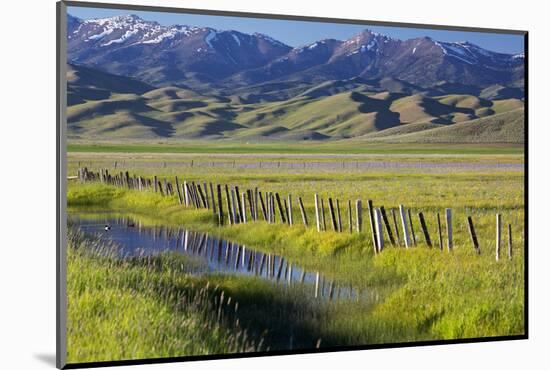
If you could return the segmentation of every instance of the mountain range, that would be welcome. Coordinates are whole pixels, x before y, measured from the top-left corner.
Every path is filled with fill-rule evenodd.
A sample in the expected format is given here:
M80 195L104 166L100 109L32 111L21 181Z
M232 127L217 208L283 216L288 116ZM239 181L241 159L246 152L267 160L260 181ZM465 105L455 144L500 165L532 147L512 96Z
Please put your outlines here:
M523 115L524 77L524 55L495 53L468 42L439 42L426 37L402 41L366 30L346 40L325 39L304 46L293 48L264 34L252 34L181 25L165 26L131 15L100 19L82 20L68 15L68 120L70 138L126 138L130 139L183 138L215 138L312 140L354 138L373 140L397 140L395 135L412 135L413 141L423 141L421 132L453 126L453 140L475 141L471 127L491 126L492 135L484 134L484 141L523 142L523 122L517 115ZM446 140L450 140L449 134L439 134ZM462 131L471 136L458 137ZM469 129L460 129L467 122ZM508 128L513 124L522 128Z

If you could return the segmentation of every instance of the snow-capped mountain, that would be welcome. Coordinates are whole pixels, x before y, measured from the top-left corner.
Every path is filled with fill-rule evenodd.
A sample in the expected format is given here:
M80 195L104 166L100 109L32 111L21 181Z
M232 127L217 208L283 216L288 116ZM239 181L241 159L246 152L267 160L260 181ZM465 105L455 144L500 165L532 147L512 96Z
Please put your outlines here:
M467 42L440 42L427 37L407 40L399 40L366 30L344 41L329 39L294 48L261 33L247 34L235 31L221 31L206 27L196 27L179 25L165 26L131 15L100 19L82 20L68 15L68 57L70 62L97 68L117 74L135 77L153 85L195 84L210 85L226 89L238 86L273 81L317 81L357 77L368 78L395 78L428 88L442 83L456 83L484 87L494 84L523 88L524 54L511 55L493 52Z

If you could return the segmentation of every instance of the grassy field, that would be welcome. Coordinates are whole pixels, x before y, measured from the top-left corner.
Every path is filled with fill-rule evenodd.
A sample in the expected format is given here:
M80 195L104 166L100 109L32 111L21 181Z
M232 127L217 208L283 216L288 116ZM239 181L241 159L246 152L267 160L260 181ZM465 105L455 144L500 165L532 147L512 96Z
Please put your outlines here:
M380 255L374 256L367 214L363 233L340 233L330 231L318 233L314 227L292 226L262 222L218 227L211 211L190 209L179 205L176 197L163 197L155 193L134 191L101 184L83 184L71 182L68 193L68 205L72 211L108 210L133 216L146 224L159 224L203 231L265 251L276 253L310 271L319 271L343 284L350 284L372 292L373 297L369 304L357 303L317 305L298 291L286 290L256 278L244 278L219 275L198 277L187 276L184 281L168 272L165 287L200 286L207 281L220 286L239 302L239 321L258 342L263 337L265 346L271 349L312 348L320 337L322 346L328 346L479 337L522 334L524 307L523 229L524 225L523 171L471 169L385 169L365 170L349 168L317 169L249 169L194 167L136 167L129 169L132 174L180 179L237 185L242 189L254 188L302 197L310 223L314 223L314 192L325 198L338 198L343 206L349 201L372 199L376 207L383 205L389 210L403 203L414 215L421 210L425 214L432 239L436 240L436 212L443 213L445 207L453 208L455 249L451 252L427 247L416 224L418 244L416 248L388 247ZM436 162L449 155L469 158L474 162L522 162L521 147L452 147L440 157L435 146L415 148L380 146L377 154L388 160L386 149L405 157L412 155L416 160ZM157 151L185 153L198 145L125 146L119 143L113 146L99 146L99 153L83 153L98 148L93 146L77 146L81 152L68 154L80 160L110 160L113 156L102 149L118 152L118 158L126 157L130 163L134 155L161 155ZM512 225L515 258L508 261L504 247L502 261L494 261L496 212L502 214L504 224ZM481 247L481 255L475 254L465 224L467 214L473 217ZM198 156L221 151L239 153L239 145L217 144L199 151ZM297 153L337 153L315 145L310 148L295 148ZM210 343L195 353L226 352L232 348L221 349ZM278 146L259 146L257 153L274 153ZM132 343L144 351L150 342L134 339ZM106 280L105 284L118 291L120 286L118 282ZM75 336L74 347L86 344L83 337ZM122 309L116 313L129 320L135 318ZM137 267L122 263L120 268L128 272ZM347 211L343 211L343 229L347 230ZM87 259L70 259L70 263L86 263ZM296 204L293 218L301 220ZM76 162L71 162L70 173L76 169ZM104 334L117 341L112 331ZM108 299L97 290L98 299ZM219 330L231 330L224 323ZM414 150L427 154L416 157ZM84 287L87 276L79 281ZM102 269L98 264L89 269ZM164 320L174 320L169 314ZM183 332L183 338L193 334ZM133 153L122 154L129 148ZM93 329L102 327L100 322Z
M492 154L496 155L509 154L519 155L523 154L523 145L519 144L454 144L450 143L440 144L401 144L367 143L357 140L350 140L323 142L302 142L270 141L263 142L231 141L202 141L198 140L188 141L160 141L155 144L148 142L109 141L101 142L94 141L72 140L68 146L68 152L107 153L190 153L194 154L207 153L230 154L259 154L264 153L305 154L368 154L385 155L402 154L409 155L413 154L436 155L461 155L465 154L478 155L485 155Z

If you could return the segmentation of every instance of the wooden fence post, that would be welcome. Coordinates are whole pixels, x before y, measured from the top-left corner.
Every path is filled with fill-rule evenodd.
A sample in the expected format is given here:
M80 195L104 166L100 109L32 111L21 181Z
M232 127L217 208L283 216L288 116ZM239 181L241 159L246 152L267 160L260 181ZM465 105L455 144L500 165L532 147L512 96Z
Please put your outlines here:
M326 231L326 223L325 214L324 199L322 198L320 199L321 203L321 211L320 209L321 214L321 218L322 230L325 231Z
M437 213L438 232L439 240L439 244L440 250L443 250L443 240L442 236L441 223L440 215L441 214Z
M407 209L408 216L410 227L411 236L413 245L415 246L417 245L415 233L414 231L413 220L412 218L410 209Z
M308 222L307 215L304 208L303 204L302 199L301 197L298 198L301 214L303 223L305 227L308 227Z
M375 222L377 234L377 243L378 253L380 253L383 249L384 245L383 228L383 223L382 216L380 210L381 209L375 209Z
M181 205L182 205L183 201L180 188L179 183L177 176L175 178L176 189L179 203ZM141 191L141 179L139 182L139 187Z
M406 249L407 248L411 247L411 245L408 227L407 220L407 215L406 213L403 205L399 205L399 209L400 213L403 232L403 236Z
M291 194L288 194L288 217L289 225L292 226L293 224L293 216L292 205L292 201Z
M184 204L187 206L189 206L189 194L188 190L187 181L185 181L183 182L184 198Z
M335 212L334 209L332 198L329 198L329 209L331 217L332 223L333 231L337 231L338 229Z
M158 182L156 174L154 177L154 192L157 193L158 191Z
M320 232L321 230L320 222L319 205L319 198L317 193L314 194L315 207L315 211L316 221L317 231Z
M384 224L391 244L394 246L396 245L388 218L384 207L382 205L380 208L381 217L382 215L382 220Z
M422 232L423 232L426 243L430 248L432 247L432 243L425 220L424 216L422 212L419 212L418 215L420 221Z
M246 207L246 203L245 192L241 193L241 200L243 213L242 214L242 221L243 223L247 223Z
M449 252L453 249L452 228L452 211L449 207L445 210L446 214L446 221L447 241L447 246Z
M240 202L241 198L238 186L234 186L235 194L237 201L236 213L237 212L238 212L237 219L240 221L238 222L242 222L243 218L243 210Z
M469 215L467 218L468 228L471 240L475 250L477 254L480 254L480 250L478 242L477 237L474 226L472 218Z
M203 208L208 208L208 205L204 194L200 185L201 184L197 184L197 188L200 199L202 203Z
M368 206L368 211L369 215L370 225L373 241L373 245L375 253L376 254L378 250L377 241L377 237L376 228L374 220L374 215L373 204L372 200L368 200L367 202Z
M360 199L356 200L356 227L357 233L361 233L362 231L362 203Z
M399 245L401 244L399 231L396 214L394 209L392 207L391 211L394 225L396 236L397 245Z
M271 192L269 192L267 193L266 194L267 211L268 217L268 223L272 223L273 221L273 210L272 205L273 207L272 201L272 197Z
M500 261L501 238L501 214L497 213L496 218L496 253L495 255L496 261Z
M235 189L233 186L231 189L231 211L233 218L233 222L234 224L238 224L240 221L238 213L238 205L237 207L238 200L236 203L235 196Z
M258 192L260 202L263 216L265 221L268 221L266 208L265 205L262 194L261 192Z
M282 223L286 223L286 219L284 210L283 209L279 193L275 193L275 197L277 202L278 209L280 214L281 220Z
M222 197L221 186L220 184L217 184L217 188L218 204L218 217L219 225L223 225L224 222L223 207Z
M206 203L206 208L209 209L210 209L210 203L208 190L206 182L203 182L203 186L204 192Z
M209 186L211 195L212 203L212 207L213 213L215 216L217 212L216 209L217 208L216 205L215 196L213 188L213 185L210 181Z
M258 204L258 189L259 188L255 187L254 194L254 218L256 222L258 219L258 215L259 209Z
M253 191L250 189L248 189L247 192L248 199L250 211L251 220L254 221L256 220L255 215L255 209L256 205L254 204Z
M338 232L342 232L342 228L341 215L340 210L339 201L340 200L336 199L336 202L337 218Z
M353 226L352 213L351 200L348 200L348 222L349 230L350 234L353 233Z
M227 206L228 220L229 225L232 225L234 222L231 206L231 201L229 191L227 184L225 184L226 203Z

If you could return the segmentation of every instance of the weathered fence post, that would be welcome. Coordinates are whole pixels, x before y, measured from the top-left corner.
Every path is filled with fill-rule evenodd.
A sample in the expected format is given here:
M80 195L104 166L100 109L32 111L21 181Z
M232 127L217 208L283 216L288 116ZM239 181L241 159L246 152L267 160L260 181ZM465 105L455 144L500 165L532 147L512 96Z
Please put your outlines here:
M283 209L279 193L275 193L275 197L277 202L278 209L280 214L281 220L282 223L286 223L286 219L284 210Z
M217 184L217 188L218 204L218 217L219 225L223 225L224 221L223 208L222 198L221 185L219 184Z
M259 188L255 187L254 194L254 218L256 222L258 219L258 211L259 213L258 206L258 189Z
M227 184L225 184L226 203L227 205L228 221L229 225L232 225L234 222L231 206L231 201Z
M263 216L265 221L268 221L266 208L265 205L262 194L261 192L258 192L260 202Z
M240 202L241 198L238 186L234 186L235 194L237 202L236 212L238 213L237 218L238 222L242 222L243 218L243 210Z
M449 207L445 210L446 214L446 221L447 241L447 246L449 252L453 249L452 226L452 211Z
M377 243L378 253L380 253L383 249L384 245L383 228L383 222L381 213L380 209L375 209L375 221L377 233Z
M396 214L394 209L392 208L391 210L394 226L395 231L396 235L397 245L400 245L401 241L400 240L400 236L399 231Z
M422 232L423 232L426 243L430 248L432 247L432 243L425 220L424 216L422 212L419 212L418 215L420 221Z
M321 203L321 218L322 230L325 231L326 231L326 223L325 214L324 199L322 198L320 199Z
M510 224L508 224L508 258L511 259L512 259L512 225Z
M158 191L158 182L156 174L154 177L154 192L157 193Z
M353 233L353 226L352 213L351 200L348 200L348 220L349 230L350 234Z
M217 212L216 209L216 205L215 196L213 188L213 185L210 181L209 186L211 195L212 203L212 207L213 213L215 216Z
M208 190L206 182L203 182L204 193L206 202L206 208L209 209L210 209L210 202L209 197Z
M301 214L303 223L305 227L308 227L308 222L307 215L304 208L303 204L302 199L301 197L298 198Z
M184 198L184 204L187 206L189 206L189 193L187 183L187 181L185 181L183 182Z
M317 193L314 194L315 205L315 209L316 221L317 231L320 232L321 230L321 226L320 228L321 223L320 223L319 204L319 198Z
M501 214L497 213L496 218L496 253L495 255L496 261L500 261L501 238Z
M356 200L356 227L357 233L363 232L362 231L362 203L360 199Z
M256 220L255 215L255 209L256 205L254 204L253 191L250 189L248 189L247 192L248 199L250 211L251 220L254 221Z
M415 233L414 231L413 220L412 218L410 209L407 209L408 216L410 227L411 236L413 245L415 246L417 245Z
M289 225L292 226L293 224L293 218L292 201L291 194L288 194L288 217Z
M440 215L441 214L437 213L438 232L439 240L439 244L440 250L443 250L443 242L442 231Z
M179 203L181 205L182 205L183 201L180 188L179 183L177 176L175 178L176 189ZM141 191L141 179L139 182L139 187Z
M231 211L233 218L233 222L234 224L238 224L240 221L239 215L238 212L238 205L237 205L239 202L235 200L235 189L233 186L231 189Z
M334 209L332 198L329 198L329 209L332 223L333 231L337 231L338 229L335 212Z
M204 192L203 192L201 187L200 184L197 184L198 193L200 197L203 207L204 208L208 208L208 204L205 197ZM206 189L205 190L206 192Z
M340 210L339 201L340 200L336 199L336 202L337 218L338 232L342 232L342 228L341 215Z
M372 200L368 200L367 202L368 206L368 211L369 215L370 225L373 241L373 245L375 253L376 254L378 250L377 241L377 236L375 224L374 219L374 215L373 204Z
M381 206L380 209L381 217L382 215L382 220L384 224L391 244L394 246L396 245L391 228L390 224L388 220L386 212L384 206Z
M403 236L406 249L407 248L411 247L411 245L408 227L407 222L407 215L406 213L403 205L399 205L399 209L401 218L402 227L403 231Z
M480 254L480 250L478 242L477 237L474 226L471 216L468 216L467 218L468 228L471 240L475 250L477 254Z
M242 213L242 221L243 223L247 223L246 207L246 203L245 192L241 193Z

